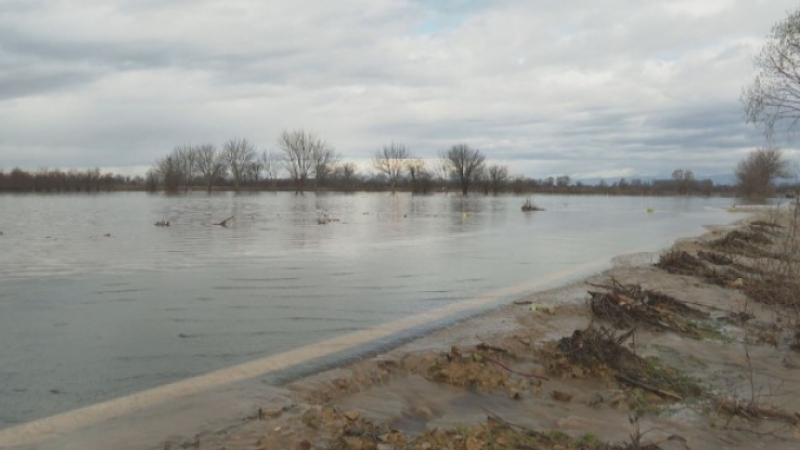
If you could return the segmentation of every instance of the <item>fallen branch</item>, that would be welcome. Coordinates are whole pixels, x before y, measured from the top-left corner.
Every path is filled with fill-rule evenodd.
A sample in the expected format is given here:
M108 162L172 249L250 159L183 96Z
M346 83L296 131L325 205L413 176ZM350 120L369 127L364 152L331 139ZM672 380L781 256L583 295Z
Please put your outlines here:
M527 378L531 378L538 379L546 381L551 381L546 377L541 375L529 373L525 373L519 372L505 365L499 361L495 359L485 355L481 354L480 356L484 359L510 372L523 377Z
M682 397L674 393L660 389L630 377L621 374L617 374L615 378L619 381L632 385L653 393L665 398L670 398L677 401L681 401L684 399Z
M484 407L481 408L489 415L487 419L490 421L494 421L507 428L512 429L516 429L528 435L533 436L537 436L540 434L533 430L517 424L508 421L495 413Z
M752 420L762 418L778 420L794 425L800 424L800 413L790 413L785 411L760 407L754 404L744 404L722 398L717 398L716 401L720 408L730 414L740 416Z
M509 354L510 352L506 349L489 344L482 339L476 335L476 337L481 343L476 346L476 349L481 350L489 350L497 352L503 354Z

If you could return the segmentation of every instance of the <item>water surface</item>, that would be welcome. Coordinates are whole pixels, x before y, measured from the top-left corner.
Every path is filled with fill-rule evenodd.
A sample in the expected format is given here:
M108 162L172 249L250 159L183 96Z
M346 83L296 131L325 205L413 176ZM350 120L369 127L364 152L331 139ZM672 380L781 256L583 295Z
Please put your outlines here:
M0 370L0 428L83 406L334 337L543 277L586 263L633 251L655 251L670 245L675 238L702 233L702 225L727 223L739 218L724 211L730 199L551 196L535 197L546 212L521 213L522 197L411 196L407 194L331 194L298 196L282 193L169 196L128 193L100 195L0 196ZM228 228L212 225L231 215L235 217ZM317 222L322 211L334 220L325 226ZM158 220L169 220L171 227L154 227Z

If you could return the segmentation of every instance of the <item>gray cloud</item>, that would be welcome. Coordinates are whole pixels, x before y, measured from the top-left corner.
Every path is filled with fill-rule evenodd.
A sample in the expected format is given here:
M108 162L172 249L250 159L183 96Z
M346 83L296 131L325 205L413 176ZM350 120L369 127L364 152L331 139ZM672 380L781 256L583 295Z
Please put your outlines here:
M745 151L762 143L757 131L744 123L738 96L752 75L752 61L771 25L797 5L787 0L730 0L641 2L634 0L535 2L519 0L449 0L435 3L418 0L277 1L117 0L25 0L0 4L0 167L76 166L143 167L179 144L190 142L221 142L233 136L247 137L263 148L273 147L278 132L285 127L305 127L328 139L349 159L364 161L381 145L392 140L406 142L420 157L431 158L448 146L461 141L482 148L490 159L512 165L512 172L530 175L613 173L666 174L679 165L703 174L729 171Z

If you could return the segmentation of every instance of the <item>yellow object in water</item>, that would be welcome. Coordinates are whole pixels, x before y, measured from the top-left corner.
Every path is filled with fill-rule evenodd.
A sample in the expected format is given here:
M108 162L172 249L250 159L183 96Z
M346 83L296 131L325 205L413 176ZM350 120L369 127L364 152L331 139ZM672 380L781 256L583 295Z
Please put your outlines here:
M647 210L648 214L653 214L655 210L654 209L653 207L648 207Z

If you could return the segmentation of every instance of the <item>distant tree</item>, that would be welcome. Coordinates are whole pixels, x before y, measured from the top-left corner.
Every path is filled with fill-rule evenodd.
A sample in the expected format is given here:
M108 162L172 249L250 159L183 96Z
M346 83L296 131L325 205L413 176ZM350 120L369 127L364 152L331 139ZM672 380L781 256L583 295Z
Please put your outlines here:
M199 175L204 180L208 193L211 193L214 182L225 175L227 171L227 165L222 155L213 144L203 144L193 147L195 163Z
M159 181L158 179L157 170L154 168L152 168L147 171L146 175L145 184L145 189L149 192L155 192L158 188Z
M467 195L470 185L481 177L483 173L485 165L485 158L481 152L477 149L473 149L465 144L457 144L450 148L446 153L446 157L449 162L451 172L460 183L463 195Z
M755 60L755 65L759 72L751 84L744 89L742 99L747 115L748 122L759 125L766 136L772 138L777 131L793 132L800 122L800 9L796 9L785 19L774 25L768 40Z
M384 145L382 149L377 151L373 157L373 165L378 172L385 175L393 193L395 192L396 186L402 174L406 167L406 162L411 156L410 151L402 144L392 142L389 146Z
M172 155L171 155L157 161L153 170L156 173L161 185L163 186L165 192L170 193L178 192L182 178L181 169L180 165Z
M775 148L763 148L752 151L744 160L739 162L735 170L735 174L739 183L739 188L742 195L751 198L765 198L772 194L774 190L774 183L776 179L790 177L790 172L788 162L783 159L781 150Z
M341 189L348 191L353 190L358 179L357 172L358 172L356 164L349 162L337 166L334 171L333 177L339 185Z
M222 155L225 162L233 178L236 191L239 192L241 183L245 179L248 167L255 158L255 151L253 145L246 139L231 139L223 146Z
M487 174L488 172L488 180L489 186L493 193L496 194L504 190L509 178L508 165L499 165L495 164L488 167Z
M327 179L333 174L340 159L340 157L331 146L321 141L320 145L315 145L312 150L313 172L317 188L322 187Z
M677 169L673 171L672 176L673 180L674 180L677 193L683 195L688 194L691 190L695 182L694 175L691 170Z
M245 174L246 174L245 179L249 182L251 182L253 186L257 188L261 180L261 175L264 170L264 165L259 155L255 154L251 161L248 162L246 167Z
M570 182L570 177L567 175L564 175L557 177L555 181L557 187L561 188L565 188L569 186Z
M421 159L409 159L406 165L406 169L408 172L412 187L412 192L417 193L417 192L426 193L430 190L432 183L433 175L428 170L425 161Z
M277 156L271 151L263 151L261 155L258 157L270 189L271 190L275 189L279 173L279 162Z
M184 186L184 191L188 190L189 185L197 173L197 163L196 156L193 146L185 145L176 147L173 151L172 156L177 165L179 177L180 178L179 183Z
M292 131L284 130L278 140L278 145L284 153L283 163L293 181L295 188L295 193L303 193L309 176L313 169L314 161L313 155L316 147L325 145L324 142L311 133L300 129Z

